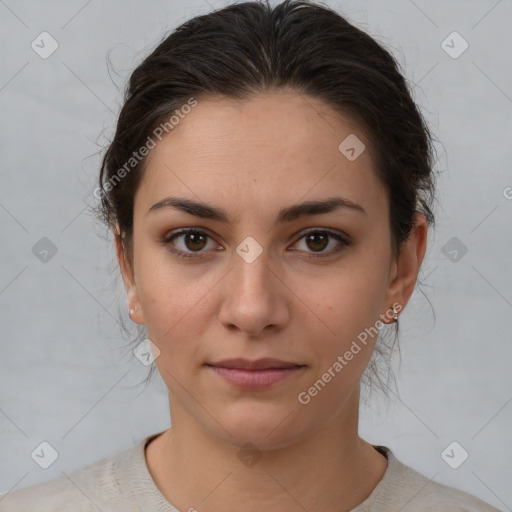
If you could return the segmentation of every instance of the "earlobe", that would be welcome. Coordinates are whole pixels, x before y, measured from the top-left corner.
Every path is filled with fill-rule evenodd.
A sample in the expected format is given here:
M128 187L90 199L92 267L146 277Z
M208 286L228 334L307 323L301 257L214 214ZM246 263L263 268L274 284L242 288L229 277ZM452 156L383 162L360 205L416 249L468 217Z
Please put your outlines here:
M139 305L129 309L129 315L131 320L135 323L140 324L144 324L143 314Z
M398 319L399 315L403 309L403 305L398 302L394 302L386 311L386 312L380 315L380 320L385 324L398 323Z

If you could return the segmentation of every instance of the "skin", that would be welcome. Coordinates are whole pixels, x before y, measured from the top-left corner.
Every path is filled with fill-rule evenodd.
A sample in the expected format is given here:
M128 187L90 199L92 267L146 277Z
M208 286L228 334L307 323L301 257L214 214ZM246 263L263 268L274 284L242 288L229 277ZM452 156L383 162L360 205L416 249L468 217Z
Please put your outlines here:
M413 291L426 248L427 228L425 217L417 213L415 228L396 259L392 259L388 196L375 174L369 144L363 131L350 118L339 115L321 101L289 91L273 91L241 101L200 98L196 107L150 152L134 203L133 260L128 255L116 235L116 250L134 322L146 325L149 337L161 352L154 361L168 388L173 426L147 445L145 455L151 475L166 499L181 510L216 511L348 511L365 500L382 478L387 467L387 459L358 435L360 380L372 353L376 339L369 336L367 344L306 406L298 401L298 393L308 390L364 330L380 320L391 323L390 309L395 302L405 307ZM224 380L204 364L235 357L254 359L272 357L306 365L300 372L266 390L242 390ZM340 195L362 206L366 214L344 208L273 225L280 208L305 201L323 199ZM229 222L201 218L167 207L147 213L152 205L171 195L208 203L226 210ZM178 258L160 241L172 231L191 226L210 235L199 244L184 236L174 239L174 247L204 258ZM330 229L349 236L352 243L331 256L317 257L341 246L334 237L323 244L306 241L304 229ZM350 162L337 147L350 134L355 134L368 148L355 160ZM262 253L249 264L235 250L248 235L262 247ZM253 444L260 458L252 465L244 465L238 456L245 443Z

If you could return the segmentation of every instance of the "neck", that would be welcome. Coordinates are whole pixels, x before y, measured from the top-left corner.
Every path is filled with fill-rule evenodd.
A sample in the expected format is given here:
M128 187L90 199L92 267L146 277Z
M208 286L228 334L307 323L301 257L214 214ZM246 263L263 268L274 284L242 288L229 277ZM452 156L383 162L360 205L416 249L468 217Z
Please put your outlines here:
M248 512L264 510L271 511L321 510L325 512L348 512L366 499L381 479L387 466L386 458L358 436L358 393L357 400L348 400L342 414L329 424L308 437L288 446L262 452L244 449L213 436L184 411L173 407L173 426L147 445L146 458L149 470L156 484L169 502L181 510L206 512L222 510L229 512L243 510Z

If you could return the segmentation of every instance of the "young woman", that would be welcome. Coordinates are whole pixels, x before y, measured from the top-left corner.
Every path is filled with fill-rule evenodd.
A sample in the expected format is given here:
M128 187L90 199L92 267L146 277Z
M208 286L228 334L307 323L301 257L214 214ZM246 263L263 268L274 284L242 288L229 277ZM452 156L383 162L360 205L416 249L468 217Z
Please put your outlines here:
M114 136L104 158L97 191L102 217L112 229L132 322L145 326L156 367L168 387L172 427L148 437L130 449L61 478L11 493L0 501L0 511L256 511L277 512L308 511L492 511L496 509L467 493L436 483L400 462L388 447L371 445L357 434L361 382L388 330L398 332L398 318L413 293L426 248L427 232L435 219L431 210L434 190L433 149L430 133L392 56L378 43L330 9L311 3L286 1L274 7L258 2L239 3L186 22L165 39L133 72Z

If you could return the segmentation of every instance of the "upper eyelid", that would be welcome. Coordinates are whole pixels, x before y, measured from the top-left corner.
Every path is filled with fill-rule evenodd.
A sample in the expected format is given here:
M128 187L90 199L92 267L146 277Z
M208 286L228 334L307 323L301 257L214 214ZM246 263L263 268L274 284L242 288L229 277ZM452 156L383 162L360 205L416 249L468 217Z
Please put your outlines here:
M350 242L350 237L343 232L332 228L320 227L310 227L303 230L299 231L293 244L296 243L306 236L311 233L323 232L334 237L340 237L339 242L347 244ZM208 229L204 228L188 227L184 228L180 228L164 236L163 240L170 243L172 239L185 235L190 232L205 234L208 237L220 245L215 236L211 235ZM198 251L199 254L204 251Z

